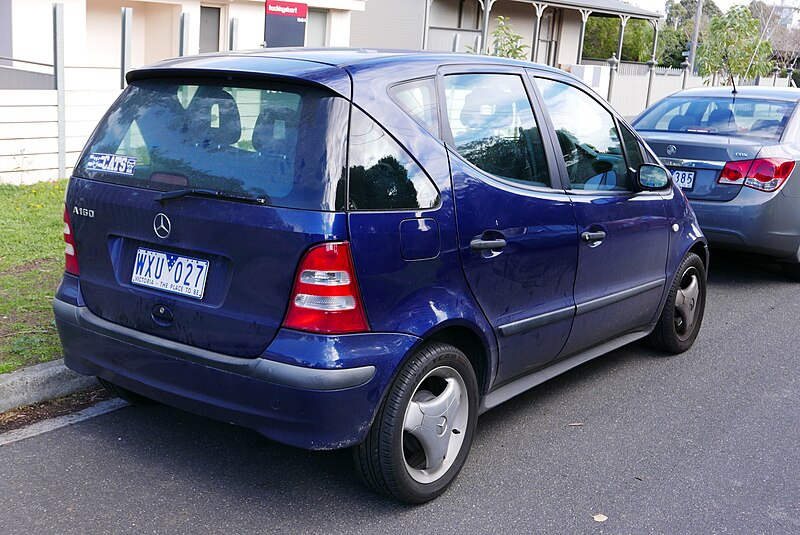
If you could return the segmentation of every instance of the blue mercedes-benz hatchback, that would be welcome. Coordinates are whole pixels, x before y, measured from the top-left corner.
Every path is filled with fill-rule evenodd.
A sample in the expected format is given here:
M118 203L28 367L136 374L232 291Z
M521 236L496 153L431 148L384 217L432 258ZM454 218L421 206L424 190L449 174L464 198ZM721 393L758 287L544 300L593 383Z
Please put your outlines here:
M53 305L68 367L97 378L112 391L133 403L159 402L254 429L273 440L308 449L353 448L356 468L371 489L417 504L442 494L464 465L474 436L478 415L558 374L637 339L648 337L653 346L675 354L691 347L701 327L706 297L707 243L684 196L638 135L586 86L564 72L524 62L470 55L334 50L266 50L172 59L128 74L129 85L102 120L79 158L67 190L65 212L66 271Z

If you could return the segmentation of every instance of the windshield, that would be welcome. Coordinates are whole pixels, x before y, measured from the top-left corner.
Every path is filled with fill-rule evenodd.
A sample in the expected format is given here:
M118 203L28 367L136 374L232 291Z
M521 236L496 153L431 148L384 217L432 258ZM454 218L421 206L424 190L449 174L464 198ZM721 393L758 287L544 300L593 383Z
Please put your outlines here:
M265 204L293 208L330 211L344 209L344 175L348 105L345 100L316 89L276 83L262 84L257 87L233 87L162 80L150 80L131 84L114 105L89 142L73 173L80 177L163 191L200 189L241 198L263 199Z
M745 136L773 140L779 140L791 114L795 108L796 102L764 99L724 97L677 97L668 97L657 104L636 121L633 126L639 130Z

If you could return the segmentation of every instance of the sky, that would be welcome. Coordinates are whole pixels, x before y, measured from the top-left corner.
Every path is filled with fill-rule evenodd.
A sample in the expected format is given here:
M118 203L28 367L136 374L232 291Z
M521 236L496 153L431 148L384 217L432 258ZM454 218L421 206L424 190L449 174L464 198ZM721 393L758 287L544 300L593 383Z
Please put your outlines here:
M667 0L627 0L627 2L647 10L657 12L664 14L665 12L664 6ZM724 12L732 6L738 4L749 4L751 0L714 0L715 4ZM778 4L781 2L775 2Z

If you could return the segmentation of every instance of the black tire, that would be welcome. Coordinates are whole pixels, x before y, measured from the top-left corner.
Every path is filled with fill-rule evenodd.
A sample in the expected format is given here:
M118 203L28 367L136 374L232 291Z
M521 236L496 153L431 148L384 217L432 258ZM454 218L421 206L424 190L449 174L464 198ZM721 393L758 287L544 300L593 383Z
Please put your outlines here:
M694 253L688 253L677 271L667 299L657 324L649 339L649 343L657 349L674 354L682 353L692 346L699 332L703 318L706 300L706 276L704 264L700 258Z
M796 264L782 263L781 268L783 274L792 279L800 281L800 264Z
M366 485L378 493L412 504L424 503L442 494L453 481L465 463L473 440L478 414L478 385L472 365L460 350L447 344L437 343L422 347L402 368L393 382L363 443L352 449L357 471ZM430 418L436 405L447 406L448 410L435 425L429 423L432 419L420 420L413 433L404 429L406 422L413 426L415 416L424 414ZM432 460L428 462L428 452L443 453L440 461L438 456L431 455ZM442 430L440 435L434 429Z
M147 406L158 404L156 401L131 391L120 386L98 377L98 380L105 389L114 395L122 399L132 405Z

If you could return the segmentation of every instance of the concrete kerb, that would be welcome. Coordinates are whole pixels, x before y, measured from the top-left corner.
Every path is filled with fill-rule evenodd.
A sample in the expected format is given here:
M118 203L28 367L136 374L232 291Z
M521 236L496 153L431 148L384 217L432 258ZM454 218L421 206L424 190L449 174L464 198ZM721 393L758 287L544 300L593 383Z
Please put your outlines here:
M67 368L64 364L63 359L32 366L9 373L0 375L0 413L23 405L27 405L72 394L98 385L96 378L78 374Z

